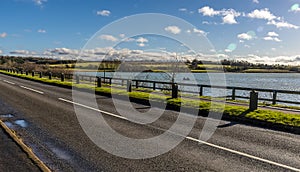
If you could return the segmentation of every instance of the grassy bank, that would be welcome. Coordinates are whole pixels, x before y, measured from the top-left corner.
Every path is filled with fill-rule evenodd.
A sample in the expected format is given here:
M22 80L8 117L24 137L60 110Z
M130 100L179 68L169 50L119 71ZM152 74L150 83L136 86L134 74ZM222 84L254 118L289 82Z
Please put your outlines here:
M212 103L215 105L210 110L211 102L205 101L201 101L192 99L184 98L171 99L168 95L156 94L152 94L148 92L134 91L129 93L124 89L120 88L102 87L101 88L86 84L76 84L69 81L62 82L56 79L49 80L48 78L43 78L33 77L29 75L21 74L11 73L4 71L0 71L1 73L39 82L53 85L68 88L72 88L72 86L76 88L94 91L98 94L103 95L110 95L112 94L121 98L129 95L129 97L137 102L148 102L149 100L160 103L165 102L170 109L177 110L183 107L189 109L199 109L199 115L207 115L209 111L223 113L223 117L227 119L233 119L241 121L249 121L254 123L258 122L262 122L268 125L275 125L284 126L295 127L300 129L300 115L294 114L289 114L281 112L268 110L263 110L249 111L247 107L231 105L226 105L224 111L221 104L217 103Z

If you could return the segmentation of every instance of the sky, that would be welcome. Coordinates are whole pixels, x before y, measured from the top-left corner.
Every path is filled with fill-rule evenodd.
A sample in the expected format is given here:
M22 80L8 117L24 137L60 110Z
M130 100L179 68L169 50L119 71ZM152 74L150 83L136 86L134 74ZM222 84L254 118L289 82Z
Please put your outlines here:
M256 63L287 64L300 65L300 0L127 0L47 0L2 0L0 8L0 54L7 55L39 56L46 57L50 56L64 59L73 58L83 52L85 53L79 58L90 60L108 50L126 58L135 58L145 53L148 60L155 56L160 57L162 53L185 56L191 58L200 58L245 60ZM190 35L200 40L204 37L208 40L204 43L210 45L210 51L196 51L193 56L189 54L189 47L184 47L180 41L162 36L148 35L139 35L129 38L126 34L121 32L117 35L108 32L104 33L98 31L121 19L125 19L129 16L146 13L158 13L173 16L190 23L194 27L186 28L177 22L171 23L166 22L166 25L161 27L161 32L176 37ZM95 34L98 42L106 42L98 47L89 47L89 39L95 39ZM117 29L133 29L138 24L131 26L126 26ZM155 24L156 19L152 19L149 23ZM85 50L81 51L84 46Z

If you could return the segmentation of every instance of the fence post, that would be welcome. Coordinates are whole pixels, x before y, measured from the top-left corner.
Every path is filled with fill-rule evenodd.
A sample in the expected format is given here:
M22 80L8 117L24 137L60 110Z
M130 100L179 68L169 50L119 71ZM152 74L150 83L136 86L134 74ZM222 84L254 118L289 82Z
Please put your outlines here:
M21 70L21 74L23 74L23 70Z
M112 78L110 78L109 80L109 84L111 87L112 83Z
M250 92L250 99L249 110L253 111L256 110L257 110L258 104L258 93L253 90Z
M235 100L236 89L234 87L232 90L232 100Z
M203 86L201 84L200 89L199 96L203 96Z
M101 87L101 77L97 76L96 79L97 77L97 87Z
M65 81L65 77L64 73L61 73L61 82L64 82Z
M127 80L127 92L131 92L132 90L131 86L132 86L131 80Z
M49 72L49 80L53 79L52 78L52 74L53 73Z
M76 84L79 84L80 83L79 79L79 75L78 74L75 76L76 80Z
M32 72L32 77L36 76L35 75L35 72L33 70Z
M136 84L135 85L137 89L138 87L138 80L136 80Z
M277 95L277 91L273 91L273 97L272 104L275 105L276 103Z
M156 90L156 84L157 83L153 82L153 90Z
M39 72L39 78L42 78L42 72Z
M25 75L28 75L28 71L24 72L27 74Z
M176 83L172 83L172 98L178 98L178 85Z

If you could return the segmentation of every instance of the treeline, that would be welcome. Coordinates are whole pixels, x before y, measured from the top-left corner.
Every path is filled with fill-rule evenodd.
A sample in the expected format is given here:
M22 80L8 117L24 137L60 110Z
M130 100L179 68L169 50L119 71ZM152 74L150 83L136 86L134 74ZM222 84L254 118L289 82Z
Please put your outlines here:
M93 61L89 62L81 60L60 60L48 58L36 57L7 56L0 56L0 67L5 68L11 68L27 70L49 70L50 66L64 70L73 69L76 63L76 68L81 69L103 70L104 69L109 70L113 70L119 67L121 63L119 60L109 61L102 61L99 65ZM277 64L273 65L269 64L257 63L251 63L247 61L241 60L234 60L224 59L219 63L211 61L200 61L196 59L192 61L186 61L185 64L189 66L190 69L195 70L221 70L227 72L249 72L257 70L265 71L269 70L274 72L276 70L286 72L300 72L300 67L296 66ZM157 62L142 62L134 63L133 61L133 68L141 67L147 64L153 64L154 67ZM164 66L175 62L161 62L159 69L164 70Z
M255 63L251 63L247 61L241 60L231 60L225 59L218 63L210 61L199 61L195 59L191 62L187 61L186 63L190 66L191 69L198 70L204 70L208 67L211 69L216 70L220 70L221 68L226 72L242 72L249 71L257 69L266 70L272 70L285 71L296 72L300 72L300 68L299 66L295 66L278 64L271 64Z
M76 63L76 60L58 60L49 58L35 57L31 57L13 56L0 56L0 65L3 65L8 63L12 63L23 64L27 62L31 63L40 64L51 64L49 65L56 64L65 64Z

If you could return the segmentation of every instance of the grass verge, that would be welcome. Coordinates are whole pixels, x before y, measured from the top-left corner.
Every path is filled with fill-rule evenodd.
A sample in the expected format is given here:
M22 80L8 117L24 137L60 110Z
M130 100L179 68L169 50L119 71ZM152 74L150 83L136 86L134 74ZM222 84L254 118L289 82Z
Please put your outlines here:
M264 126L268 126L272 127L277 126L276 129L282 130L286 131L287 126L290 132L294 132L293 129L298 131L295 133L300 133L300 115L294 114L290 114L276 111L268 110L263 110L249 111L247 107L230 105L226 105L223 112L222 104L214 102L211 109L211 102L205 101L201 101L192 99L184 98L171 99L168 95L160 94L152 94L149 92L144 92L136 91L128 93L125 89L118 88L104 87L99 88L92 85L82 84L75 84L71 82L62 82L59 80L50 80L46 78L41 78L28 76L23 74L10 73L5 71L0 71L1 73L35 81L57 86L68 88L74 88L87 90L91 91L95 91L96 94L109 96L114 95L118 96L121 98L127 96L132 100L138 103L149 103L149 99L153 102L161 103L163 102L167 104L167 107L173 110L177 110L183 107L189 109L199 109L199 115L206 116L210 112L223 113L223 118L231 120L243 121L254 124L259 123Z

